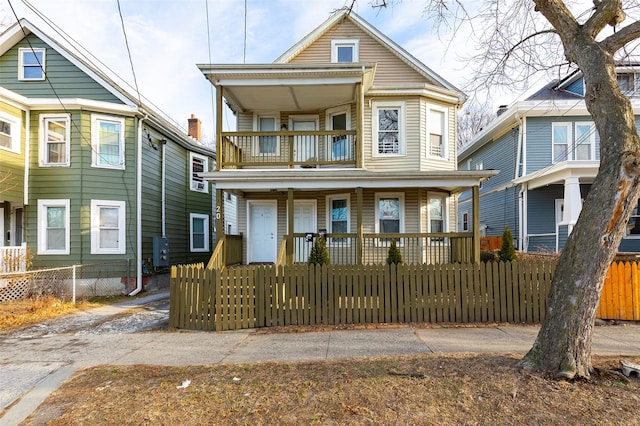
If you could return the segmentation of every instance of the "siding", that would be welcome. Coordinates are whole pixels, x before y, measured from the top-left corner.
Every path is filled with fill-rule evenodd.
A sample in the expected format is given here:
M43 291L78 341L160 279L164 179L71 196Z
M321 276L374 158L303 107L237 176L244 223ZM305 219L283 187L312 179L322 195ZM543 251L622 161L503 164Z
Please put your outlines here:
M377 64L376 74L374 80L374 86L396 86L400 83L425 83L425 77L416 71L405 62L381 44L347 19L335 25L313 43L291 60L292 63L327 63L331 61L331 39L359 39L359 62ZM440 85L432 80L428 82L432 84Z
M10 116L18 118L20 122L20 141L19 152L0 149L0 201L7 201L22 204L24 199L24 177L26 146L25 142L26 140L26 114L19 109L5 103L0 102L0 111ZM4 225L8 229L8 221Z
M581 96L584 96L584 83L583 78L580 78L565 88L569 92L574 93Z
M22 40L0 57L0 86L27 97L59 98L84 98L121 104L120 100L60 54L40 40L33 34ZM27 48L31 45L35 48L46 48L45 61L47 80L43 81L18 81L18 48Z

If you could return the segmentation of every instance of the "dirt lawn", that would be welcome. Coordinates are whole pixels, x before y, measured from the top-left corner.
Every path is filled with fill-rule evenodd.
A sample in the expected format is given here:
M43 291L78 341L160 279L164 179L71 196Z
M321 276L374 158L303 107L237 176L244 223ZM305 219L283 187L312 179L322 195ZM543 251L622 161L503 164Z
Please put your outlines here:
M117 424L144 425L315 424L457 425L640 425L640 379L632 377L629 381L614 372L620 370L620 357L594 357L595 373L591 382L561 382L516 369L517 356L486 355L427 355L316 362L225 365L174 368L143 366L105 366L79 371L48 398L24 423L28 425L110 425ZM640 363L639 356L625 358L629 362Z

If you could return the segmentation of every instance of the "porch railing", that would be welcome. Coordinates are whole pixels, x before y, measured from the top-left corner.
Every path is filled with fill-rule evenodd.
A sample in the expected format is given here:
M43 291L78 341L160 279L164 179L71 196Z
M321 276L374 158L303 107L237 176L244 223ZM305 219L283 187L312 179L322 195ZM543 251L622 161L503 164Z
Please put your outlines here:
M327 131L310 131L306 132L294 131L266 132L222 132L222 168L234 168L267 166L311 168L336 165L356 166L356 130L329 130Z
M208 269L214 268L215 269L220 269L226 266L238 264L242 263L242 253L243 249L242 242L243 238L242 234L238 235L229 234L224 236L218 241L207 266Z
M462 233L413 233L399 234L367 233L363 234L362 251L362 264L381 264L386 262L391 241L395 240L403 259L403 263L410 264L437 264L473 261L473 234L468 232ZM343 234L326 234L326 244L331 264L358 264L357 234L353 233ZM307 241L304 233L296 233L293 237L295 263L306 263L313 245L313 241Z
M5 247L0 247L0 273L24 272L27 268L27 246L7 246Z

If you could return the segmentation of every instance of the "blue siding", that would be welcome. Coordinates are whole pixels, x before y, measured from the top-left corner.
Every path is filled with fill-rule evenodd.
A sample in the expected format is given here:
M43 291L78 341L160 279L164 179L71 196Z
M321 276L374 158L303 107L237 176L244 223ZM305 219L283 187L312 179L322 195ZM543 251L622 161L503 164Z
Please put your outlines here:
M574 93L581 96L584 96L584 87L583 78L581 78L567 86L566 90L572 93Z

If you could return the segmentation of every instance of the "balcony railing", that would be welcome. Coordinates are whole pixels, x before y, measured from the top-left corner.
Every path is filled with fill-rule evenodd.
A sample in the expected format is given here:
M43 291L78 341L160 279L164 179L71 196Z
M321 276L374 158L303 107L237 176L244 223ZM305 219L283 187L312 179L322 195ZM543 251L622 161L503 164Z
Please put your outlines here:
M310 131L306 132L294 131L270 132L222 132L222 151L221 168L260 167L293 167L309 168L339 165L356 166L356 130L331 130L329 131Z
M436 264L473 261L473 233L467 232L463 233L424 233L388 234L364 234L362 245L362 264L380 264L386 262L390 244L394 239L405 264ZM331 264L358 264L357 234L353 233L346 234L326 234L326 244ZM305 234L297 233L293 237L294 251L294 263L307 262L313 243L312 241L306 241Z

